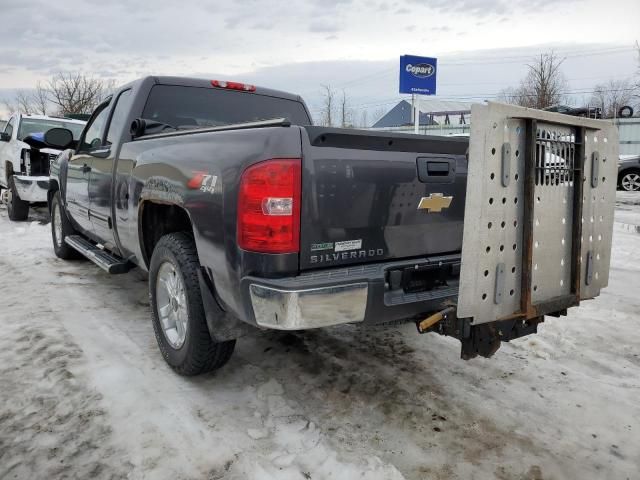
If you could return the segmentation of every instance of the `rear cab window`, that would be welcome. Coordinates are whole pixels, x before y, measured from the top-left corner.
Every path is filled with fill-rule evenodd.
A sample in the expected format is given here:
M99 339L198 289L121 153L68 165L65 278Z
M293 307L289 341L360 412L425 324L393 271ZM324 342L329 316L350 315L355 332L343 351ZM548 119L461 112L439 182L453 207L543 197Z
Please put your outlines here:
M177 128L202 128L282 118L287 118L294 125L310 125L311 121L302 103L298 101L254 93L212 88L192 87L169 85L156 85L152 87L141 117Z

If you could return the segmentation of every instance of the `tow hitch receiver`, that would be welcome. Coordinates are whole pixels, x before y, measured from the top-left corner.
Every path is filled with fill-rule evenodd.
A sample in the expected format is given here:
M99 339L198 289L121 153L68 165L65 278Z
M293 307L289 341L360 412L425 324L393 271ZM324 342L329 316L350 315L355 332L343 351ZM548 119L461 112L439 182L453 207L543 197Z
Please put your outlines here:
M473 105L459 293L455 312L425 320L418 325L419 331L434 331L459 338L462 343L462 358L493 354L502 341L535 332L544 315L564 315L567 309L579 305L581 300L595 298L608 283L617 169L618 145L617 130L612 122L570 116L496 103Z
M537 326L544 321L544 317L538 317L530 320L520 319L503 320L475 325L467 318L457 318L455 307L450 307L434 314L421 321L416 322L417 328L420 334L431 332L456 338L461 341L461 358L465 360L471 359L477 356L490 357L500 348L501 343L532 334L537 333Z

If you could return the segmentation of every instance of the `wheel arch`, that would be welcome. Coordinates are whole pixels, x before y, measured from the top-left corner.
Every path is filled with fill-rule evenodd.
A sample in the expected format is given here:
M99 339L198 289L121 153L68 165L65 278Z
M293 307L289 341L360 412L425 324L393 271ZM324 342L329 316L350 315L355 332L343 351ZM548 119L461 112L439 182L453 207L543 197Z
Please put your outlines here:
M59 186L58 181L55 179L50 179L49 186L47 193L47 203L49 212L51 213L51 207L53 198L56 192L60 189Z
M171 233L185 231L193 235L193 226L191 217L187 210L181 205L150 199L141 202L139 206L139 215L138 228L140 247L143 259L147 268L149 268L152 254L155 247L162 236Z

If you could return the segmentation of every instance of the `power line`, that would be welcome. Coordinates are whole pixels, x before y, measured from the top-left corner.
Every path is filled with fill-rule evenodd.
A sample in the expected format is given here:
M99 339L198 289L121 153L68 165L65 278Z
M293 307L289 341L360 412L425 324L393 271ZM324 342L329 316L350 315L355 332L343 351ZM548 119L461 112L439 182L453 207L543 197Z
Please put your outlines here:
M560 95L574 95L587 94L616 92L629 91L635 91L637 88L629 87L631 88L607 89L600 89L596 90L592 89L581 89L559 92ZM488 98L496 98L504 95L509 97L509 93L499 92L492 93L482 93L465 95L448 97L436 97L440 100L453 99L465 99ZM530 94L520 95L514 94L511 96L520 96L535 97L537 94Z
M582 80L605 79L616 80L629 80L635 74L631 73L624 76L616 77L612 77L608 75L600 76L585 77L567 78L566 81L570 82ZM463 83L447 83L442 86L445 87L458 86L475 85L499 85L505 82L465 82Z
M496 92L492 93L481 93L456 96L434 96L433 99L440 101L449 101L472 100L481 98L484 99L494 99L503 96L509 96L501 92ZM558 93L561 95L572 95L619 92L626 91L635 91L636 89L632 87L628 88L610 89L601 89L597 90L589 89L579 89L561 92ZM370 102L351 105L350 108L366 107L370 108L378 106L384 106L398 103L403 100L408 100L408 97L395 97L394 99ZM514 96L533 97L537 96L534 94L524 95L512 95ZM317 113L324 111L321 109L313 109L312 112Z
M472 60L465 61L449 62L445 60L439 62L439 66L452 67L483 64L508 64L519 63L524 60L531 60L540 54L523 54L515 56L498 56L478 57ZM610 47L598 49L580 50L569 51L565 53L553 51L566 58L575 58L589 56L596 56L635 51L636 47L633 46L629 47ZM335 87L340 88L347 86L365 82L372 79L396 71L396 66L388 68L337 84Z
M529 55L502 57L491 57L487 60L478 59L470 61L452 62L443 61L438 65L451 66L458 66L480 64L492 64L513 63L517 63L522 60L530 60L541 54L531 54ZM561 54L563 53L553 52L566 58L576 58L580 57L605 55L615 53L621 53L635 51L635 47L614 47L611 48L571 53Z
M345 82L335 85L335 88L339 88L342 87L373 77L379 76L393 71L396 70L396 66L389 68L387 68L378 72L376 72Z

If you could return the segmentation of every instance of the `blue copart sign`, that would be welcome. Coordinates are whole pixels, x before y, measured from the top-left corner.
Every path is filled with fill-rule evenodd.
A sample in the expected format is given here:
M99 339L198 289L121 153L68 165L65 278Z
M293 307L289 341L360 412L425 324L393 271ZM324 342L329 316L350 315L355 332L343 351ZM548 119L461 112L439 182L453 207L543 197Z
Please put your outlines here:
M402 55L400 59L399 93L406 93L428 95L436 95L437 62L436 58L414 56L410 55Z

